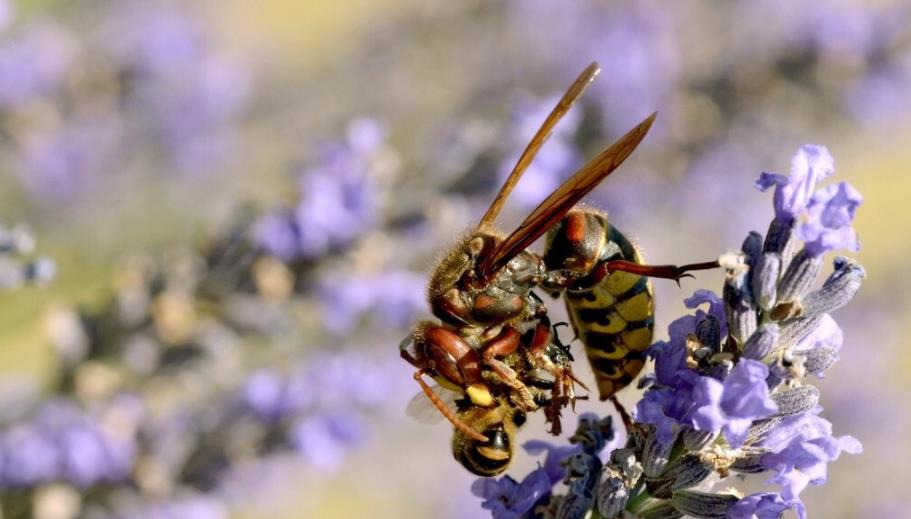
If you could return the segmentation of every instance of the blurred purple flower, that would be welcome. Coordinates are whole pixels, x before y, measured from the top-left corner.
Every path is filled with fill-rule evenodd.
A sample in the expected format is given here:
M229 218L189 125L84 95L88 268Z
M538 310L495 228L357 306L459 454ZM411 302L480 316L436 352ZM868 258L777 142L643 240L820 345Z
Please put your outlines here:
M380 125L372 120L360 119L350 123L346 141L323 145L317 152L316 164L302 172L299 181L300 198L294 210L280 209L263 217L254 230L255 240L264 250L286 261L316 258L346 245L377 224L376 215L378 200L371 160L385 141L385 133Z
M911 109L911 51L907 51L896 63L889 63L876 67L868 74L857 79L848 86L844 94L844 102L848 111L857 119L871 126L903 120Z
M413 272L397 270L373 275L352 275L348 273L326 278L319 291L322 300L324 324L332 333L341 334L350 332L364 315L372 315L374 323L389 328L400 328L408 325L418 313L424 310L426 306L425 294L426 282L425 277Z
M30 420L18 423L3 432L0 438L0 471L0 485L7 488L34 486L43 483L62 480L81 488L85 488L104 483L117 483L129 477L135 448L133 436L108 430L96 422L96 418L85 413L66 401L52 400L44 403Z
M733 448L739 448L746 439L748 430L754 421L770 416L777 411L777 407L770 397L766 379L769 373L768 366L758 361L747 359L741 359L722 383L712 377L700 377L694 388L693 394L694 410L692 416L692 422L695 430L717 432L722 431L729 445Z
M105 42L111 53L120 61L152 74L173 74L175 70L185 71L196 65L205 54L204 37L201 26L186 13L156 5L135 1L129 1L118 4L109 14L109 18L105 22Z
M119 507L116 512L109 514L102 514L103 519L226 519L230 516L228 508L215 497L194 493L186 493L164 501L153 501L138 503L134 503Z
M0 0L0 31L4 31L11 21L15 14L8 0Z
M251 375L242 388L242 399L247 409L254 413L260 419L269 422L277 422L300 408L301 403L293 391L292 382L274 371L260 370Z
M832 432L832 424L817 415L822 409L817 406L813 411L795 416L785 418L772 430L767 433L757 445L773 450L771 454L764 455L760 461L763 467L776 473L768 482L781 485L784 500L796 500L807 484L820 485L826 483L828 462L837 460L841 453L857 454L862 452L862 446L858 440L850 436L833 437Z
M806 519L806 514L804 506L799 500L786 502L782 498L778 493L760 493L750 495L743 498L739 501L728 508L726 518L729 519L779 519L788 509L794 509L800 519Z
M580 152L572 141L573 137L581 122L581 110L570 110L554 129L550 137L531 163L511 196L526 207L534 207L561 184L581 162ZM504 181L515 165L520 155L561 96L553 96L541 101L533 102L526 99L521 99L512 116L512 123L503 131L512 142L512 148L501 164L499 178Z
M112 10L106 23L105 45L124 71L130 71L138 75L132 89L128 91L127 108L145 120L180 169L185 171L196 172L225 164L231 150L229 145L234 124L245 111L251 94L252 78L244 65L218 52L200 19L190 11L136 2L126 2Z
M607 73L592 87L594 93L588 100L597 102L610 117L605 123L610 132L624 131L654 110L668 107L666 102L677 79L680 60L672 18L667 10L651 3L633 2L606 3L586 0L574 3L571 9L553 2L536 0L511 2L509 12L510 22L519 38L529 38L523 44L528 48L536 49L536 63L545 64L559 72L559 77L574 77L588 61L597 60ZM542 46L538 37L541 26L548 29L548 45Z
M842 182L826 187L816 192L810 200L806 208L808 219L797 227L796 233L799 238L806 242L806 250L815 256L819 256L829 251L839 249L859 250L859 243L855 232L851 225L856 210L862 201L862 195L846 182Z
M354 351L340 353L313 353L287 374L265 369L254 372L247 380L239 392L240 399L246 409L262 420L273 423L305 415L316 414L342 408L356 413L379 404L385 399L384 390L385 371L379 368L376 360L367 355L360 355Z
M73 60L76 48L70 36L62 27L49 23L23 27L20 32L8 37L4 34L0 43L0 109L12 109L34 97L50 94L58 87Z
M80 192L84 192L99 181L97 177L110 162L121 142L122 128L116 119L93 118L67 121L59 128L33 136L26 142L21 154L19 171L26 187L36 198L59 201L65 200Z
M338 468L349 450L359 444L365 436L365 425L360 417L347 410L324 413L305 417L294 424L290 433L290 440L295 450L311 465L322 470L334 470Z

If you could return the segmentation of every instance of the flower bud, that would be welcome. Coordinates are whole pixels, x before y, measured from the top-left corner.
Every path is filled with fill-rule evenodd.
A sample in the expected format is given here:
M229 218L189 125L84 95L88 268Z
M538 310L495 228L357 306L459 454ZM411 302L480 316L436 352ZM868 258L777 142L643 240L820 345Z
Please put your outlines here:
M830 348L816 348L800 353L805 357L805 361L804 365L807 372L813 374L820 375L837 361L839 357L838 351Z
M798 301L805 295L815 280L822 266L822 257L813 255L805 249L802 249L795 257L784 273L778 286L778 292L777 299L779 304Z
M793 239L794 221L791 219L783 219L775 218L771 223L767 232L763 248L763 251L767 253L778 253L784 258L790 258L790 251L793 247L794 240Z
M621 476L610 468L605 469L605 476L598 493L597 498L597 506L599 514L606 519L617 517L625 509L630 496L629 489Z
M726 278L723 293L729 333L740 345L753 333L757 325L757 314L752 295L746 281L746 276L748 269L744 261L744 256L737 254L725 254L719 260L720 265L726 269Z
M866 275L865 270L851 258L837 257L834 262L835 270L825 282L821 288L807 295L803 301L804 315L810 315L831 312L847 304L854 296Z
M739 501L739 497L729 494L715 494L692 491L682 491L674 493L672 500L673 506L683 513L699 518L724 519L727 515L727 511L730 506Z
M643 509L639 512L639 516L642 519L678 519L683 517L683 513L676 509L670 501L658 501L658 503Z
M817 314L812 316L789 320L780 326L780 333L778 343L778 349L785 349L790 348L798 344L819 328L823 321L824 314Z
M815 386L809 385L804 385L784 390L771 395L772 400L777 404L778 410L774 416L784 417L802 413L811 409L818 404L820 397L820 392Z
M673 448L676 438L676 434L673 441L667 442L658 441L657 435L651 434L646 440L642 455L642 464L644 473L647 477L654 478L660 476L664 471L668 463L670 454Z
M713 441L719 435L715 432L709 431L700 431L687 427L682 432L681 437L687 450L692 451L698 451Z
M781 255L777 253L766 253L759 257L756 265L753 270L751 281L751 286L755 300L761 310L768 311L773 308L776 302L777 294L777 286L781 270L782 260Z
M771 449L756 447L744 447L740 449L740 454L730 467L732 471L751 474L764 472L769 469L761 465L761 458L772 451Z
M743 345L742 354L743 357L757 360L761 360L770 354L775 348L776 343L779 337L779 325L772 323L761 325Z
M669 466L661 477L657 479L647 479L646 483L649 491L652 496L663 499L669 498L673 492L698 485L712 473L712 469L703 462L700 456L696 454L688 454Z

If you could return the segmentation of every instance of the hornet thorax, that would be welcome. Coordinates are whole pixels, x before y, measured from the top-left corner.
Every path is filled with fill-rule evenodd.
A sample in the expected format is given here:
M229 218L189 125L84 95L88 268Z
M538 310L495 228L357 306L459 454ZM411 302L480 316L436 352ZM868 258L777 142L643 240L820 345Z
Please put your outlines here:
M519 253L503 267L485 278L480 277L475 270L479 260L492 251L503 238L498 232L480 231L470 234L457 242L439 262L430 279L428 290L428 295L433 313L444 322L456 326L489 326L524 319L534 314L538 305L530 291L542 282L545 272L544 263L538 255L525 251Z

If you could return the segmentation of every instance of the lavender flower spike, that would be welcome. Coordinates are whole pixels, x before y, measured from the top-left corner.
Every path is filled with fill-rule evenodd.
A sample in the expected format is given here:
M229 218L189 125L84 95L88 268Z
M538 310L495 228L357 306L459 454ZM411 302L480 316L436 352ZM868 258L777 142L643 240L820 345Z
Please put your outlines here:
M819 416L822 391L804 380L810 373L819 376L837 361L844 336L829 312L847 305L858 289L866 271L852 259L836 258L833 272L820 289L808 294L823 264L822 252L836 246L853 246L856 242L850 224L861 197L846 184L838 184L813 193L816 181L832 173L832 161L824 147L806 145L797 153L790 177L764 174L759 187L776 185L775 216L760 253L758 232L749 234L741 253L729 253L718 260L728 271L723 301L710 291L702 288L684 302L693 312L673 320L668 327L668 339L651 344L646 353L654 360L654 374L646 375L640 387L647 388L633 411L625 446L612 452L595 486L581 485L579 476L567 469L567 495L537 489L529 496L512 480L506 494L499 492L499 501L485 506L510 507L511 514L494 517L516 517L514 503L539 502L530 517L578 518L592 510L605 519L670 519L685 516L725 519L779 519L790 510L803 519L807 516L799 495L806 486L825 483L828 464L844 453L860 453L861 444L851 436L834 437L831 424ZM733 473L749 478L767 472L767 482L781 486L778 492L742 496L735 488L721 491L713 486ZM522 483L529 488L540 475L533 473ZM798 218L803 230L794 233ZM593 500L589 488L599 489ZM757 292L762 304L753 304ZM708 312L698 307L708 302ZM790 250L800 251L793 259Z

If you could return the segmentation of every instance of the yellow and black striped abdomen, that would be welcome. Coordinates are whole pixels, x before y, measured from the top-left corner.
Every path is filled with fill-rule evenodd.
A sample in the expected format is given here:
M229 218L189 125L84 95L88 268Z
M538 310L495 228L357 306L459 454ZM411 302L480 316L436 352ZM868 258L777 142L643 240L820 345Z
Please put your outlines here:
M631 383L643 368L645 356L644 352L652 342L654 319L653 290L647 277L623 272L614 272L589 289L568 291L564 294L569 315L576 334L584 344L589 362L595 375L600 397L603 401ZM615 252L609 259L622 259L639 263L643 262L638 250L624 235L608 224L606 231L605 250Z

